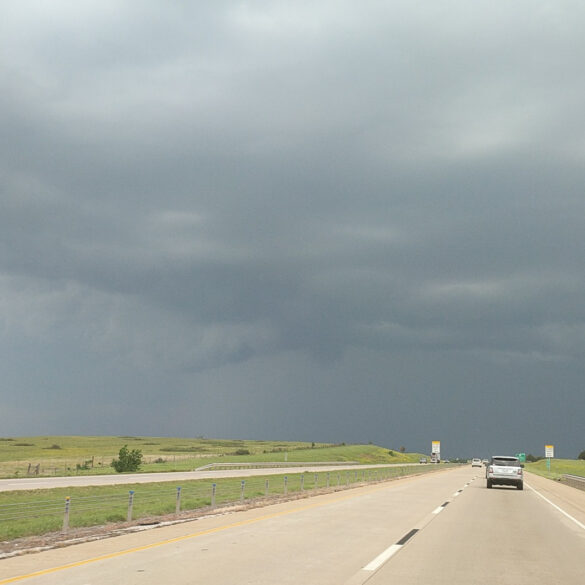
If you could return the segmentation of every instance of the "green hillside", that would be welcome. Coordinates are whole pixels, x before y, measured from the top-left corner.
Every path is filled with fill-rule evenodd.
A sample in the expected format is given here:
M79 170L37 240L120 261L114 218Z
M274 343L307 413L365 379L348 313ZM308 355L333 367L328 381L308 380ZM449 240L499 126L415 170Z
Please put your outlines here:
M198 438L141 437L122 436L42 436L38 437L10 437L0 438L0 477L11 477L104 474L113 472L110 464L124 445L131 449L139 449L144 456L141 471L146 472L191 470L213 462L267 462L271 461L310 462L334 462L354 461L363 464L400 463L417 462L421 455L417 453L405 453L374 445L339 445L305 442L229 440Z

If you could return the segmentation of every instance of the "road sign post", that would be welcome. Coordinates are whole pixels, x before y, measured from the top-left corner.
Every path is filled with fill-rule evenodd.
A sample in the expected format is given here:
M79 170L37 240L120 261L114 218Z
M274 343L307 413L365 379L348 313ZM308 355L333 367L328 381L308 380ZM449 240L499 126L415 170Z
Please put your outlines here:
M551 459L554 458L554 445L545 445L545 456L547 460L547 469L550 473L551 467Z
M440 441L432 441L431 450L431 462L434 463L439 463L440 461Z

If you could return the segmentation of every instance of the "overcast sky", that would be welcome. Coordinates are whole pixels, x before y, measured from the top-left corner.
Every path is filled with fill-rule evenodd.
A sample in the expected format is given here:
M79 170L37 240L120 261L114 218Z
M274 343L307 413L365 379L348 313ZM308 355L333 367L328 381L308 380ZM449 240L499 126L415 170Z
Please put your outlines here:
M366 443L429 453L432 440L440 440L444 457L524 452L544 455L544 444L554 444L557 456L574 458L585 446L585 7L581 0L455 1L326 0L262 1L6 1L0 7L0 437L58 434L143 435Z

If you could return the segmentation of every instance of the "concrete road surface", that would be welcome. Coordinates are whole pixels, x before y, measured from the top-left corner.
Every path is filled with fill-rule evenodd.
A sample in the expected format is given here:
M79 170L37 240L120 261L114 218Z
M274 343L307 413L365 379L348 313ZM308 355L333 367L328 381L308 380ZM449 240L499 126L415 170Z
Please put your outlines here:
M378 584L457 585L491 584L504 585L582 585L585 581L585 493L529 474L524 492L504 486L486 490L483 470L463 467L246 511L213 516L182 524L0 561L0 585L23 583L30 585L177 585L292 584L339 585Z
M0 491L13 491L69 487L117 485L210 479L290 474L297 474L307 470L312 472L371 469L393 467L403 467L416 466L420 464L406 463L401 464L351 465L344 464L321 466L303 466L275 468L241 469L231 469L195 471L127 474L75 476L57 477L42 477L10 479L0 479Z

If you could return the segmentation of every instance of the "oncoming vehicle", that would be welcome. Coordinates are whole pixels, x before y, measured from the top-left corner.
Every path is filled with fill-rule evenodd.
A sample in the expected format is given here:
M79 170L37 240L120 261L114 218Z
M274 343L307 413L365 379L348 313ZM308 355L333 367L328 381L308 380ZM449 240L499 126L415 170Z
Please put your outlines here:
M513 456L493 456L489 465L486 470L487 488L492 488L493 485L511 485L516 486L518 490L523 490L523 473L522 466L518 458Z
M471 464L472 467L482 467L482 464L481 459L477 458L473 458Z

